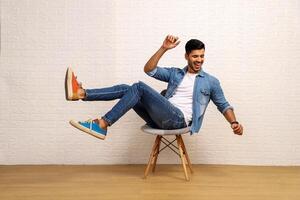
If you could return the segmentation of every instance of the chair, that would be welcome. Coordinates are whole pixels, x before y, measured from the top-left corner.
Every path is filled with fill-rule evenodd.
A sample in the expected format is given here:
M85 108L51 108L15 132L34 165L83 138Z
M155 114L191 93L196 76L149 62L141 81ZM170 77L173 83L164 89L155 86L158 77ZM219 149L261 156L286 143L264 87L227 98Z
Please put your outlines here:
M159 153L168 147L169 148L180 157L184 172L185 178L188 182L189 178L187 171L186 163L186 161L191 173L193 173L190 160L183 140L181 135L189 132L190 128L191 127L186 127L181 129L167 130L158 129L152 128L146 125L145 125L141 127L142 132L149 133L149 134L156 135L156 138L153 146L150 155L149 161L145 170L144 177L145 178L147 178L150 169L152 166L152 170L153 174L155 172L156 164L158 157ZM176 137L172 141L168 140L169 139L163 136L169 136L172 135ZM163 148L159 148L162 142L165 146ZM177 142L177 147L173 144L176 140Z

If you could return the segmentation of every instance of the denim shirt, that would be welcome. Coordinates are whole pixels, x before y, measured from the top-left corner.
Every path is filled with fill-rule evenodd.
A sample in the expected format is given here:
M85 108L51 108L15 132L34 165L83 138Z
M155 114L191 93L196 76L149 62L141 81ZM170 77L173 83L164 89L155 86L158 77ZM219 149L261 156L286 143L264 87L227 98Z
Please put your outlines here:
M223 114L229 109L234 109L227 101L224 95L218 79L207 73L201 70L196 77L193 90L192 121L190 129L191 134L198 133L201 127L203 120L204 114L209 103L211 99L217 107L219 111ZM157 79L168 83L167 90L165 96L168 99L173 96L177 87L178 87L187 71L187 66L182 69L178 68L167 68L157 67L153 70L147 73L148 75Z

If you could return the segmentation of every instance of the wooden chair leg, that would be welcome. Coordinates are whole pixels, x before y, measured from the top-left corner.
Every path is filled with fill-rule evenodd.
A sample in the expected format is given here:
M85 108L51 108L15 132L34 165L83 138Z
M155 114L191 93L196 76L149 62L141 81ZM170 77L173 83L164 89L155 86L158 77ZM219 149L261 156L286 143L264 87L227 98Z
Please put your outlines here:
M144 178L147 178L149 172L153 159L153 158L155 154L154 154L156 150L159 140L159 136L157 136L152 149L148 163L144 174Z
M181 144L179 135L176 135L176 138L178 146L181 159L183 167L186 180L188 181L189 179L187 172L185 161L185 155L183 154L182 143Z
M157 161L160 148L160 145L162 136L157 136L159 137L157 147L155 150L154 157L153 166L152 171L154 174L156 167L156 165Z
M180 139L184 153L188 164L189 170L190 168L191 173L193 173L193 170L192 170L190 158L189 159L188 153L185 146L182 136L180 134L179 138L180 136Z

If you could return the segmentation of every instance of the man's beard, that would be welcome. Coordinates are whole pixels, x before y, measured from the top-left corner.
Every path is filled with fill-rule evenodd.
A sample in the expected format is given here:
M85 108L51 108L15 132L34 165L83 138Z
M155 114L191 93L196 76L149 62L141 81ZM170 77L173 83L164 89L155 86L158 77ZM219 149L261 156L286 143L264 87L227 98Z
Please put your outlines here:
M190 65L189 66L190 70L195 73L199 72L201 70L203 62L202 64L201 62L199 69L200 70L198 70L194 68L194 64Z

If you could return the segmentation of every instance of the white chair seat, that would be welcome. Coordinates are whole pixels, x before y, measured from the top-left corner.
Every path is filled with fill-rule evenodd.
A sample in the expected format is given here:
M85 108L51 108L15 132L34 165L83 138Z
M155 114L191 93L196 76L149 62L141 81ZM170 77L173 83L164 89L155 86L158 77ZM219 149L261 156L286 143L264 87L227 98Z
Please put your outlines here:
M189 132L190 132L190 128L189 126L184 128L179 129L167 130L153 128L148 126L149 125L145 125L141 127L141 130L146 133L154 135L178 135L185 134Z

